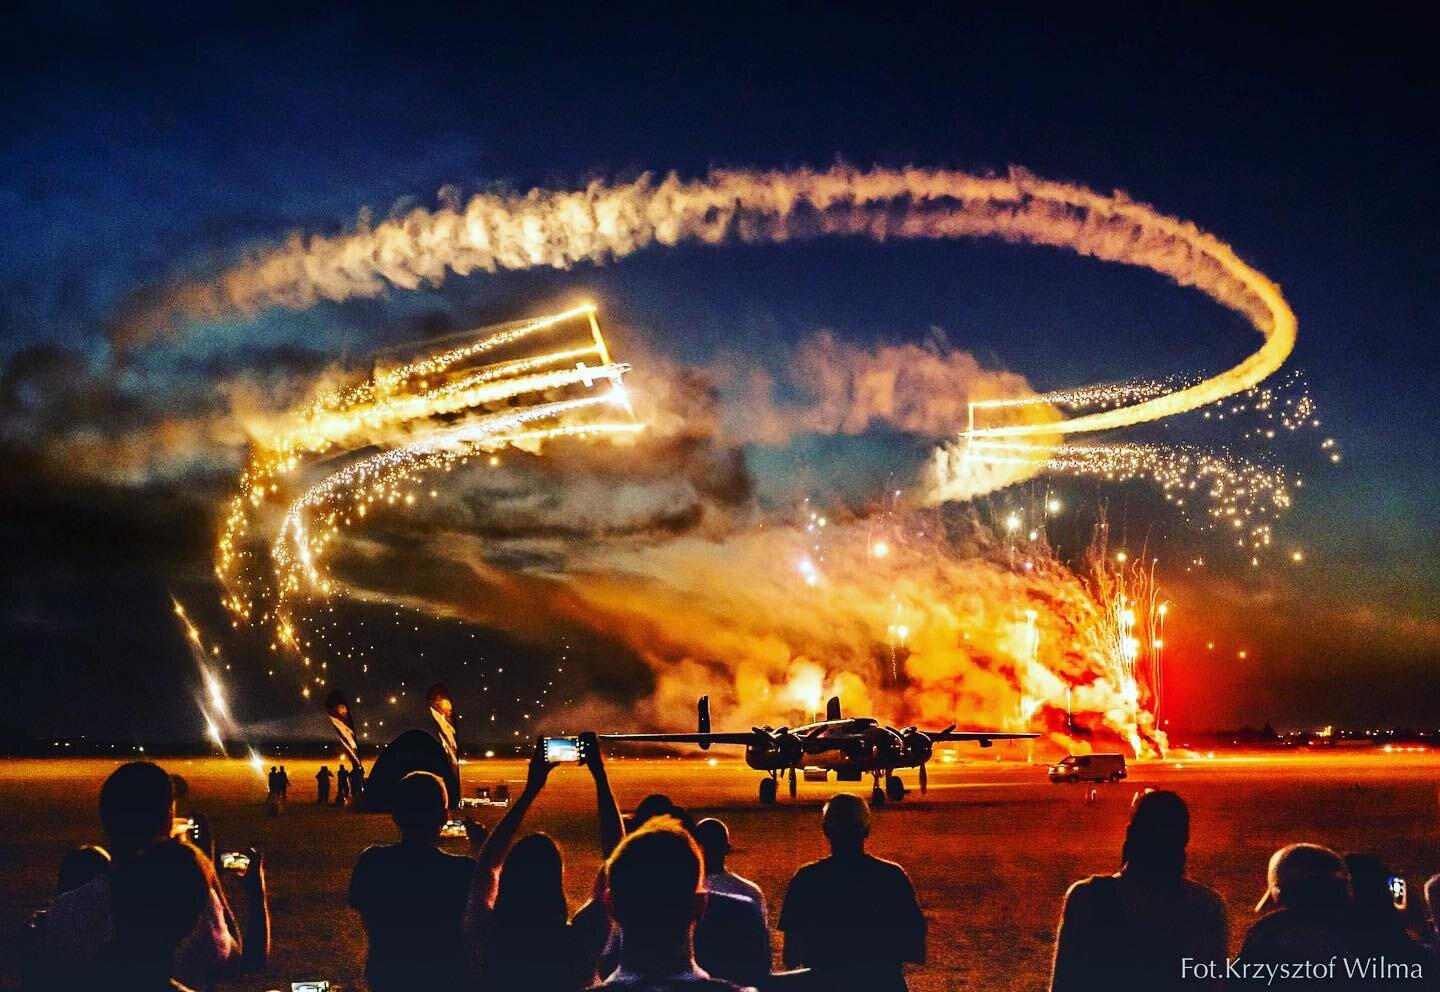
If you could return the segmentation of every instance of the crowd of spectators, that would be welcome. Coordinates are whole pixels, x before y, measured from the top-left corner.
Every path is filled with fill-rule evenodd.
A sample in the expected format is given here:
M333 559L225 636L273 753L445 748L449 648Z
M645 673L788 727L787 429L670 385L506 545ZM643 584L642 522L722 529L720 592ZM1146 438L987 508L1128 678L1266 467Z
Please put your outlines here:
M491 831L466 817L469 855L447 854L439 842L452 805L442 778L417 770L400 779L391 803L399 842L369 846L354 865L347 896L367 935L366 981L373 992L445 989L568 992L596 988L658 992L720 992L749 989L904 992L907 967L927 961L927 923L911 882L902 866L866 853L872 814L865 800L842 792L824 805L820 826L829 854L796 870L779 905L783 969L773 968L767 901L759 886L730 869L731 837L726 823L713 817L697 820L665 795L646 796L627 820L615 799L595 736L581 735L582 764L594 781L600 869L589 900L572 912L566 898L564 852L542 832L517 835L553 768L537 745L523 789ZM1147 790L1133 805L1116 872L1078 880L1065 895L1054 949L1051 992L1123 989L1215 989L1277 978L1324 980L1346 987L1431 987L1439 976L1435 914L1440 875L1422 890L1432 914L1426 933L1411 932L1392 875L1376 857L1292 843L1272 855L1256 917L1230 959L1230 914L1218 893L1186 874L1191 821L1186 803L1174 792ZM153 763L137 762L119 766L101 788L99 805L106 846L79 847L63 857L55 899L33 919L24 964L27 990L113 989L130 992L213 988L264 967L271 939L264 858L253 849L220 870L237 872L243 904L238 919L227 900L204 817L176 818L177 793L185 784ZM328 802L329 775L319 775L318 802Z

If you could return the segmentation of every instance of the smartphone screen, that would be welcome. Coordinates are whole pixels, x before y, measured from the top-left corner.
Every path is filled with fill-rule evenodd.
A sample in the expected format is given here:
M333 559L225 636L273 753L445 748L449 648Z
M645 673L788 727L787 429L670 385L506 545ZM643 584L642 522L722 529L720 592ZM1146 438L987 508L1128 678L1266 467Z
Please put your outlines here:
M547 737L543 739L544 759L549 764L572 763L578 763L581 759L581 751L579 739L575 737Z
M304 981L302 982L296 982L291 985L292 992L330 992L331 986L328 981Z
M1394 905L1397 911L1405 911L1407 907L1407 889L1405 879L1397 875L1390 877L1388 882Z
M250 859L248 855L242 852L226 852L221 855L221 862L220 866L222 870L243 874L247 872L250 865Z

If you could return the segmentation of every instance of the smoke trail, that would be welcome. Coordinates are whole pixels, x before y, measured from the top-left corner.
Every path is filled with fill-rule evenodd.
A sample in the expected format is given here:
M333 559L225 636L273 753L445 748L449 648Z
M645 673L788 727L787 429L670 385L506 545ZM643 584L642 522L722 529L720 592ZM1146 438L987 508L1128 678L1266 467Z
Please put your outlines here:
M309 307L318 301L380 295L389 286L408 288L440 283L448 274L608 263L654 245L778 242L814 236L860 236L876 240L987 237L1065 248L1082 255L1149 269L1202 292L1245 317L1263 337L1262 346L1238 365L1183 388L1115 408L1046 424L1007 423L978 431L986 436L1037 437L1119 428L1185 412L1253 386L1279 368L1294 346L1297 320L1274 283L1241 260L1230 246L1192 225L1117 193L1106 196L1081 186L1038 179L1018 169L1003 177L980 177L950 170L912 168L863 171L839 164L827 170L780 172L716 171L701 180L646 175L626 185L597 181L578 191L533 190L523 195L481 194L462 206L420 210L339 237L295 236L285 245L228 271L213 282L179 286L162 305L121 328L132 335L163 326L176 316L220 314L272 306Z

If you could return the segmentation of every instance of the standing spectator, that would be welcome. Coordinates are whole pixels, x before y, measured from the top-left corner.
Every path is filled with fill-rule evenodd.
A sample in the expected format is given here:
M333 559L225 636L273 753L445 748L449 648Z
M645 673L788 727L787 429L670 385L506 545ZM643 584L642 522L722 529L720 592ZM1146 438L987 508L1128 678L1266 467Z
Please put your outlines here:
M271 817L278 816L280 810L279 787L279 766L272 766L267 777L267 783L268 789L266 803L267 815Z
M369 943L365 974L372 992L411 992L415 990L464 988L469 986L470 973L462 937L462 921L475 864L473 858L448 854L439 849L440 832L448 816L448 796L444 783L434 774L416 770L403 777L393 791L392 817L401 834L400 843L370 846L361 855L353 871L348 896L349 905L360 913Z
M729 830L726 824L717 818L705 818L696 824L693 834L702 851L706 871L705 884L708 893L723 893L752 900L758 907L762 920L768 919L764 894L757 884L727 869L726 860L732 849Z
M1085 992L1098 988L1219 988L1221 983L1182 975L1181 962L1187 958L1223 969L1228 949L1228 926L1224 903L1215 891L1184 876L1189 835L1189 812L1182 798L1170 791L1152 791L1141 797L1134 807L1121 852L1121 870L1116 874L1086 878L1072 885L1066 894L1056 943L1051 985L1052 992Z
M317 787L317 805L324 806L329 802L332 774L326 765L322 765L316 775Z
M1298 843L1278 849L1270 858L1266 891L1255 911L1266 912L1247 932L1239 956L1246 963L1285 963L1309 961L1327 964L1331 959L1351 954L1352 899L1349 872L1343 859L1334 851L1316 844Z
M1434 974L1440 963L1427 947L1409 933L1404 914L1396 907L1389 883L1391 872L1377 857L1364 854L1346 854L1344 859L1351 878L1353 913L1350 939L1352 951L1356 956L1382 958L1388 962L1418 965L1422 973Z
M734 992L741 987L710 976L695 963L694 932L706 902L700 853L693 839L673 817L661 816L654 818L624 839L606 864L605 904L623 935L620 965L600 988L641 992Z
M350 790L352 804L358 807L361 803L365 786L365 773L362 764L353 761L350 772Z
M789 884L778 925L784 933L783 955L787 967L809 967L821 988L873 992L905 992L904 962L924 963L926 956L926 923L907 873L897 864L870 856L864 850L871 826L870 808L862 798L840 793L825 804L821 824L832 855L801 867Z
M290 782L285 766L281 765L278 772L277 781L278 808L282 812L288 804L288 789Z
M595 981L596 941L571 922L565 897L562 855L551 838L544 834L530 834L511 847L511 841L553 767L545 760L542 741L537 741L529 766L525 788L487 838L479 854L466 915L467 935L481 988L535 990L539 992L577 992ZM602 857L608 856L619 842L624 829L594 733L581 735L582 760L595 783Z
M746 986L761 983L771 972L771 951L767 921L758 904L751 897L707 890L708 895L693 937L694 952L698 965L711 976ZM695 839L696 824L688 812L663 794L652 794L641 800L629 821L630 830L638 829L650 820L663 817L677 824ZM603 975L617 965L622 955L623 937L618 929L612 927L600 960L600 970ZM577 920L588 933L596 928L596 917L603 916L603 905L593 901L577 913Z
M1440 954L1440 874L1435 874L1430 877L1423 886L1423 894L1432 932L1429 943Z
M58 989L114 987L108 976L101 971L100 951L115 939L122 908L115 900L111 879L155 844L181 844L171 840L175 807L172 781L159 766L146 762L124 763L106 779L100 793L100 815L113 861L112 872L98 874L86 883L57 897L46 912L39 962L41 972L49 978L41 986ZM171 975L199 986L263 967L269 951L269 919L263 864L257 852L243 883L246 919L244 939L227 903L210 860L187 844L202 872L207 890L198 920L183 941ZM126 878L146 876L143 871Z
M335 806L343 806L347 804L350 797L350 774L343 762L338 762L337 767L337 784L335 800Z

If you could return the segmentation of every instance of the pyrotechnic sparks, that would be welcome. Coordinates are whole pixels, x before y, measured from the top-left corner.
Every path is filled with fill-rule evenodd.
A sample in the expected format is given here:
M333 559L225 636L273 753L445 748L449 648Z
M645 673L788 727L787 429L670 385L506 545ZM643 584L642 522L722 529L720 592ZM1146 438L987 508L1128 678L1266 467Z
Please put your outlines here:
M641 429L620 381L630 366L612 361L592 306L587 305L553 316L493 328L461 346L377 374L362 383L332 390L256 439L218 542L216 575L226 586L225 602L236 624L256 620L273 626L274 646L297 654L312 685L324 685L328 658L316 665L292 604L299 597L324 599L335 591L335 582L322 567L325 550L342 532L381 508L414 506L427 472L448 471L476 456L486 456L506 447L535 451L545 442L563 438L616 437ZM271 512L281 501L288 504L269 548L268 581L247 566L255 551L246 543L261 512ZM577 327L584 338L543 353L509 358L478 367L468 363L512 348L543 332L575 335ZM329 472L296 495L292 491L303 470L324 456L327 462L343 452L382 448Z
M1108 392L1111 387L1088 387L1079 390L1036 397L970 403L970 422L959 457L962 465L971 461L992 470L994 466L1021 466L1028 472L1099 478L1117 482L1146 479L1159 487L1165 499L1187 519L1198 520L1205 529L1220 532L1257 567L1274 542L1274 520L1292 505L1294 490L1303 486L1303 480L1293 476L1262 452L1260 461L1194 445L1123 442L1104 444L1064 443L1058 446L1038 445L1029 438L993 438L986 427L977 427L977 413L998 409L1010 410L1047 405L1088 405L1124 402ZM1320 427L1313 400L1298 375L1291 374L1277 387L1256 387L1205 412L1205 418L1250 415L1260 423L1244 432L1241 441L1266 445L1280 434ZM1121 386L1121 395L1160 392L1168 386L1144 383ZM1326 453L1335 451L1334 438L1326 438L1319 447ZM975 475L978 469L961 467L960 475Z
M1291 500L1288 480L1260 464L1182 447L1156 451L1127 443L1061 446L1065 436L1139 424L1211 405L1245 401L1268 412L1274 397L1254 392L1294 348L1296 320L1276 286L1216 237L1128 198L1029 176L977 177L948 170L835 168L817 172L716 172L701 180L643 177L629 184L594 183L583 190L476 196L463 206L417 211L338 237L298 237L207 284L182 287L171 312L200 315L377 295L389 285L411 288L458 273L607 263L652 245L778 242L812 236L931 239L985 237L1066 248L1084 256L1153 270L1243 315L1263 338L1255 353L1217 375L1077 388L1029 398L998 390L970 392L972 418L960 442L941 448L917 497L922 504L965 499L1050 471L1154 480L1180 508L1203 495L1214 519L1254 553L1272 542L1268 519ZM274 626L276 649L292 650L309 668L312 643L293 616L292 603L326 598L337 588L322 562L328 545L367 515L437 496L421 477L512 446L533 447L555 436L620 434L637 427L591 308L520 324L328 394L260 436L221 536L216 569L236 624L255 620ZM887 645L891 685L904 687L905 706L925 718L945 719L960 705L1020 694L1022 717L1047 720L1063 703L1067 713L1089 714L1136 747L1159 738L1147 692L1158 706L1159 672L1142 669L1163 647L1163 636L1135 611L1133 576L1116 596L1094 576L1090 590L1048 553L1038 521L1012 516L1003 527L1012 543L1029 533L1028 553L966 564L942 544L928 570L918 535L839 526L813 512L783 554L786 581L822 600L834 629L785 650L779 681L766 654L763 677L748 686L739 661L735 685L804 701L842 681L861 694L875 644ZM589 341L477 367L477 359L583 314L593 333ZM246 570L258 517L288 505L268 544L274 570L263 593ZM713 657L740 636L696 622L670 634L686 658ZM680 589L688 566L659 549L632 566ZM781 594L769 606L770 637L786 643L797 619ZM358 457L327 476L295 484L296 473L339 451ZM955 618L939 619L980 573L994 586ZM703 598L721 604L746 595L706 583ZM1284 410L1281 428L1313 420L1304 404ZM727 577L739 588L762 587L752 570ZM744 560L752 538L742 534L727 543ZM1028 604L1015 617L995 615L1003 602ZM629 603L636 616L651 616L659 606ZM591 574L582 595L605 597ZM989 659L1004 659L997 676L983 677ZM636 649L648 658L660 650L648 640ZM1047 494L1045 514L1059 513L1060 502ZM822 678L792 681L819 664ZM324 685L323 658L309 682ZM975 410L998 417L977 425Z

